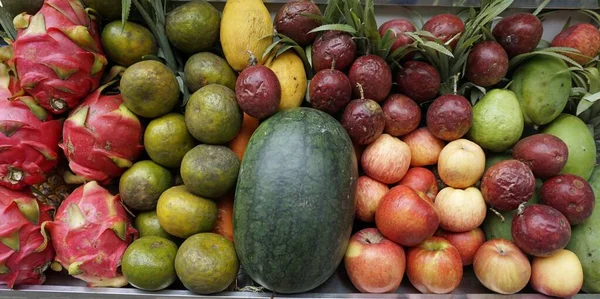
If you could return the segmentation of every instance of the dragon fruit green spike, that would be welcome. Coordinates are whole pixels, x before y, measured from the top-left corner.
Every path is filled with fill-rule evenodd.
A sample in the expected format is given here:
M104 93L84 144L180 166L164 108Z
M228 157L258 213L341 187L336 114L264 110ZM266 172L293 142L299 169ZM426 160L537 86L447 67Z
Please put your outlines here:
M50 264L54 256L54 251L46 235L41 229L41 224L51 220L50 211L52 207L40 203L31 193L15 191L0 186L0 233L0 283L12 288L17 285L32 284L42 284L45 280L44 272Z
M69 116L65 121L63 129L63 141L60 145L69 162L69 166L73 173L85 181L95 180L103 184L109 183L111 179L119 176L128 168L132 166L134 161L139 155L143 149L142 137L143 129L139 119L124 105L121 94L107 95L102 94L103 89L109 85L105 85L99 88L87 97Z
M18 31L17 37L13 45L13 56L9 63L16 72L20 81L20 87L31 96L43 107L49 111L56 114L62 113L74 107L87 95L98 87L103 72L107 63L107 59L103 54L98 30L95 18L86 11L79 0L45 0L41 10L33 16L23 13L15 17L14 22L15 27Z
M121 273L119 268L122 257L127 247L139 235L133 227L126 211L121 203L119 195L114 196L93 180L78 188L61 204L56 213L54 221L44 223L43 228L49 232L56 252L56 260L67 270L70 275L87 282L89 287L121 287L127 285L128 281Z
M7 99L14 97L11 88L15 81L15 77L10 75L8 67L4 64L0 64L0 186L4 186L13 190L20 190L29 185L33 185L45 181L46 173L56 166L58 158L58 144L60 140L62 121L52 119L52 115L48 114L42 107L38 106L31 97L24 96L11 100Z

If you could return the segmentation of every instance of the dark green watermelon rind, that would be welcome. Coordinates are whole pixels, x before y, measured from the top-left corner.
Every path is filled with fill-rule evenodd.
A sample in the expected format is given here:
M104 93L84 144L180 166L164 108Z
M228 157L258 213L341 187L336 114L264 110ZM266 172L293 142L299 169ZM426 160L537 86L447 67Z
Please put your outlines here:
M356 204L355 193L358 173L356 157L349 137L341 125L329 114L310 108L293 108L278 113L260 125L249 141L239 174L234 204L234 238L236 249L241 263L251 278L269 290L280 293L297 293L309 291L324 283L334 272L343 258L351 233Z

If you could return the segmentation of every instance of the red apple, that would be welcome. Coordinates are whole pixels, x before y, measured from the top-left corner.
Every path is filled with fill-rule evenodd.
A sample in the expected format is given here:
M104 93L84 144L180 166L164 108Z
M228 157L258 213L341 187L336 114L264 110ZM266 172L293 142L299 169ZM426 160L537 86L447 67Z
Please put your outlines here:
M441 230L437 233L437 235L447 240L454 246L458 249L462 259L463 266L467 266L472 264L474 256L481 245L486 242L485 235L480 228L476 228L470 231L459 233L454 233Z
M473 269L479 281L487 288L497 293L504 294L514 294L522 290L527 284L531 276L531 266L529 261L525 254L513 243L505 239L494 239L486 242L478 249L473 260Z
M382 199L377 209L375 216L375 221L377 227L385 237L403 246L414 246L424 241L433 235L439 226L439 217L432 203L422 198L411 188L403 185L399 185L392 188Z
M399 94L391 94L385 101L382 108L383 110L385 121L385 125L384 132L396 137L408 134L417 128L421 120L421 108L417 103L405 95Z
M356 210L356 218L365 222L374 222L375 213L380 202L383 196L389 191L389 187L385 184L382 183L367 176L360 176L357 181L357 188L356 195L357 199Z
M419 245L408 250L407 257L406 273L413 286L422 293L431 293L440 294L449 293L456 289L462 280L463 274L463 267L460 252L449 241L443 238L434 236L428 239Z
M351 238L348 245L344 259L345 267L350 279L353 284L360 292L367 293L386 293L393 292L399 287L404 275L406 264L406 259L404 249L397 244L387 239L375 228L366 228L354 234Z
M433 17L429 20L423 25L423 30L428 31L434 35L437 38L444 43L451 41L449 45L453 49L457 44L461 34L465 31L465 27L464 23L458 16L451 14L441 14Z
M485 167L485 154L480 146L470 140L464 139L459 139L450 142L441 150L438 160L438 173L442 181L447 185L454 188L466 188L474 185L482 177Z
M480 226L485 219L487 210L485 201L479 189L472 187L467 188L463 190L450 187L446 187L439 192L436 197L434 203L440 219L440 226L444 229L451 232L465 232L470 231Z
M583 271L581 263L578 257L573 252L563 249L547 257L534 257L532 263L531 285L536 291L548 296L559 297L571 297L578 293L582 287L583 283Z
M406 174L403 178L398 184L407 186L411 188L420 196L425 199L429 200L433 203L439 189L437 180L433 172L425 168L421 167L413 167L408 170Z
M417 30L411 21L404 19L393 19L381 24L378 31L381 37L385 36L386 31L390 30L392 38L395 40L391 47L390 52L394 51L398 48L412 43L414 40L403 32L413 32Z
M582 23L571 26L567 28L554 37L552 44L553 47L569 47L577 50L581 53L573 54L565 54L572 58L577 62L583 65L588 63L596 56L600 50L600 33L594 25L587 23Z
M408 145L399 139L388 134L382 134L372 143L367 146L364 151L361 158L361 164L364 172L372 178L387 184L392 184L401 180L404 176L409 168L411 157L411 153Z
M411 153L411 166L425 166L437 164L439 155L445 145L444 141L434 136L427 127L421 127L402 137L402 140L409 146Z

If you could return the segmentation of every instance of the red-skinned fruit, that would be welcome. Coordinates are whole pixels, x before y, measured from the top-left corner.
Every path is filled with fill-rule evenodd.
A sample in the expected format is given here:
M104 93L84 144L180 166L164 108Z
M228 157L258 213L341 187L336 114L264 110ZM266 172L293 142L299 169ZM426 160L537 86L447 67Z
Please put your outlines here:
M236 83L235 91L237 103L244 112L250 116L259 119L265 118L274 114L277 110L281 100L281 85L275 73L267 67L262 65L254 65L243 70L238 77Z
M540 204L528 205L522 204L513 219L511 231L515 244L526 253L535 256L548 256L564 248L569 242L571 235L571 227L566 217L556 209L549 206Z
M553 177L544 182L540 190L540 198L543 203L556 209L566 217L571 225L576 225L582 223L591 216L595 206L595 196L593 190L588 182L579 176L571 174L562 174Z
M356 210L356 218L361 221L366 222L374 222L377 208L381 200L389 190L388 184L387 185L369 177L370 176L363 175L358 178L356 195L357 199Z
M472 121L472 107L468 100L462 96L458 95L442 95L432 102L427 111L426 118L427 126L430 132L436 137L446 141L450 141L459 139L467 133L471 127Z
M463 268L461 256L457 248L444 238L433 236L417 246L410 248L407 253L407 263L406 272L409 279L413 286L422 293L427 294L442 294L449 293L456 289L462 280L463 274Z
M556 36L554 38L551 45L554 47L568 47L576 49L581 53L575 54L565 54L573 59L577 62L583 65L588 63L596 56L600 50L600 32L594 25L587 23L577 24L569 27L561 32Z
M523 138L514 145L512 151L512 157L524 163L530 167L535 177L546 179L558 175L562 170L566 164L568 157L568 148L565 142L553 135L541 133Z
M70 114L63 125L63 140L60 145L69 163L69 167L73 173L87 181L96 181L106 184L123 173L127 168L131 167L143 149L142 137L143 129L139 119L124 104L121 94L107 95L101 94L106 85L93 92L74 110Z
M50 264L54 256L54 250L46 234L41 228L41 224L51 220L50 211L51 207L40 202L29 192L13 191L4 187L0 187L0 233L0 285L4 284L11 288L20 285L38 285L45 282L44 272Z
M312 65L315 72L325 69L330 69L333 65L335 69L344 71L351 66L354 61L357 54L357 47L351 35L347 33L339 31L327 31L315 39L312 49Z
M439 156L445 145L444 141L434 136L427 127L421 127L402 137L402 140L408 145L411 150L411 167L435 165L438 161Z
M406 258L404 250L402 247L387 239L375 228L367 228L355 233L351 238L344 259L345 268L352 283L360 292L367 293L388 293L393 292L399 287L404 275L406 263Z
M450 14L441 14L433 17L424 24L423 30L427 31L433 34L436 38L445 43L452 39L452 42L449 44L451 48L454 48L458 42L460 36L465 30L465 26L463 21L457 16Z
M80 0L45 0L41 9L33 16L26 14L20 14L14 20L15 27L18 31L17 38L13 45L14 49L14 57L8 62L14 66L20 81L20 85L28 94L32 95L39 104L52 113L59 114L73 108L91 92L98 87L105 67L108 62L103 53L95 17L87 12Z
M413 167L409 168L407 172L397 185L404 185L409 187L413 189L421 198L426 199L433 202L439 190L438 182L433 172L426 168L420 167Z
M396 76L396 82L400 91L404 94L418 103L422 103L434 99L440 90L441 80L439 73L436 68L431 65L424 62L416 61L408 61L401 65L402 67Z
M99 287L103 286L120 287L127 285L128 281L120 272L119 267L121 259L128 245L137 237L138 233L133 227L126 211L122 205L118 195L114 196L93 181L76 189L62 204L57 210L54 221L44 223L42 228L47 229L52 237L52 243L56 251L56 259L69 274L86 282L91 287Z
M403 32L413 32L417 30L411 21L404 19L392 19L380 25L379 29L379 33L382 38L389 29L392 35L391 36L395 40L390 50L390 53L397 49L401 47L412 43L413 42L412 38Z
M527 202L531 197L535 191L535 178L529 167L520 161L511 159L496 163L486 170L482 178L480 187L483 197L487 203L500 211L509 211L518 208L520 204Z
M507 75L509 64L509 60L506 52L499 43L492 41L485 41L475 45L471 50L467 58L466 75L467 80L477 85L485 87L493 86L501 81Z
M443 238L447 240L454 246L458 249L462 259L463 266L467 266L473 264L473 259L476 253L481 246L486 240L485 236L483 232L480 228L476 228L470 231L459 233L454 233L441 230L436 233L436 235Z
M439 225L439 217L432 202L426 199L421 198L414 190L409 187L403 185L399 185L392 188L382 199L377 209L375 216L375 220L377 227L385 237L403 246L415 246L426 240L435 233Z
M355 98L359 98L363 92L364 93L364 97L379 102L384 101L390 92L392 85L392 76L391 71L387 63L380 57L376 55L369 54L356 59L350 68L348 76L353 87L353 94ZM362 92L359 87L359 83L362 88Z
M480 246L473 259L473 269L479 281L487 288L499 294L514 294L520 291L527 286L531 276L532 270L529 260L525 254L513 243L505 239L491 239Z
M380 105L371 99L353 99L345 108L342 117L341 124L346 130L353 141L361 145L365 145L369 144L378 138L383 132L385 125L385 121L383 111Z
M538 17L530 13L518 13L503 18L494 26L492 33L498 43L502 45L509 57L513 57L522 54L531 52L538 46L543 34L543 27L542 23Z
M318 72L311 80L309 86L309 91L310 103L312 107L321 110L330 114L335 114L344 108L352 99L352 86L347 76L341 71L333 69L326 69Z
M307 0L292 0L294 1L289 1L279 9L274 19L274 26L277 32L282 34L290 38L303 47L310 45L314 41L317 36L317 33L308 33L313 29L321 25L321 21L302 15L305 14L322 15L322 14L319 8L314 2Z
M410 164L411 158L410 148L401 140L388 134L382 134L373 142L368 145L362 153L361 162L362 168L367 175L383 183L392 184L401 180L406 174Z
M391 94L385 101L382 108L384 113L385 121L385 127L384 131L389 134L396 137L408 134L417 128L421 121L421 109L417 103L405 95L399 94Z
M472 187L464 189L457 189L450 187L444 187L437 195L434 201L435 207L440 219L440 227L447 231L460 233L473 230L481 225L485 219L487 210L485 202L478 188Z

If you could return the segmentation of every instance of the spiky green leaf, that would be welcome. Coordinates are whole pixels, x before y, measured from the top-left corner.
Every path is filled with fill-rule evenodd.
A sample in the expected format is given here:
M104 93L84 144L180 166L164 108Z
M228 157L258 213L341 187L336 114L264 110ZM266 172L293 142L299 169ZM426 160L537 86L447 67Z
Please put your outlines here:
M121 13L122 29L123 29L129 17L132 3L131 0L122 0L121 5L122 15Z
M313 29L309 33L319 32L326 31L331 31L333 30L345 32L352 34L356 34L357 32L355 28L350 25L346 24L325 24Z
M4 31L11 40L15 40L17 35L17 32L15 28L13 23L13 19L6 9L2 6L0 6L0 24L2 27Z
M548 3L550 3L551 0L543 0L545 1L541 3L533 13L533 15L537 15L536 16L546 7Z
M591 94L586 94L579 102L577 106L576 115L580 115L583 112L590 108L596 101L600 100L600 91L599 93Z

